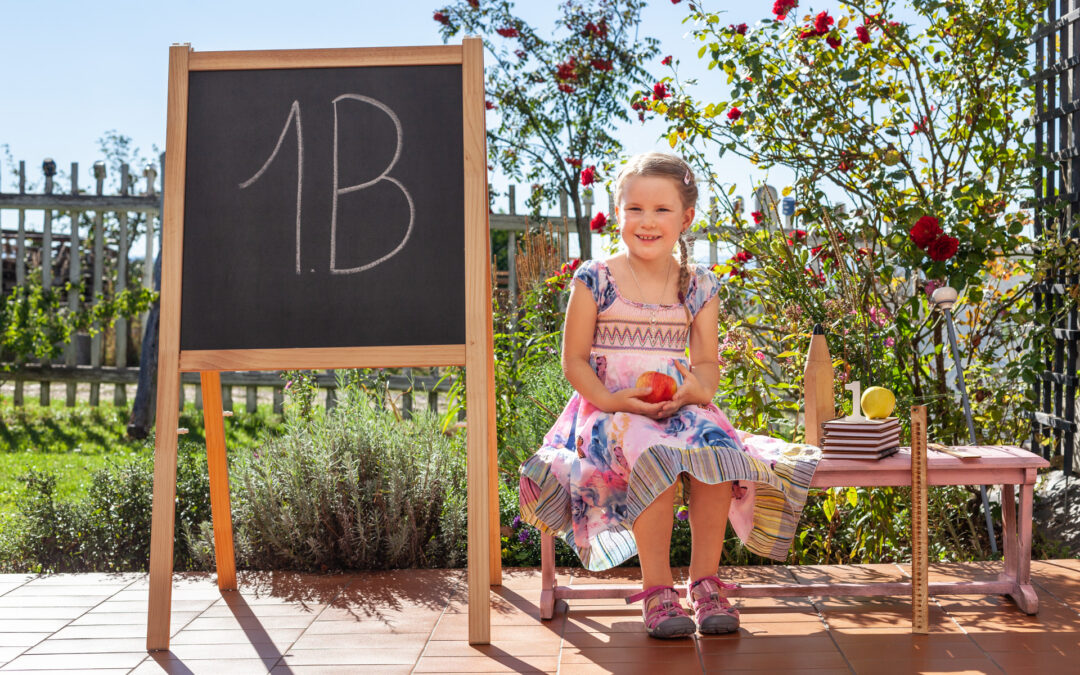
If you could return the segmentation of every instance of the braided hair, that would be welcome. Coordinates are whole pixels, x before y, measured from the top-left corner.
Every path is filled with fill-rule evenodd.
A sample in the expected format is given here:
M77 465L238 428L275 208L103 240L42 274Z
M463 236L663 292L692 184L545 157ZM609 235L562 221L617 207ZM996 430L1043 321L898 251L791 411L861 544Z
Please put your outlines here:
M676 155L657 152L650 152L633 156L621 170L616 180L614 190L615 203L620 203L626 180L635 176L658 176L670 178L676 183L683 209L694 207L698 198L698 190L693 172L688 163ZM689 287L690 277L688 247L685 238L680 234L678 242L680 251L680 265L678 291L678 298L685 311L688 327L692 322L692 315L686 303L686 297Z

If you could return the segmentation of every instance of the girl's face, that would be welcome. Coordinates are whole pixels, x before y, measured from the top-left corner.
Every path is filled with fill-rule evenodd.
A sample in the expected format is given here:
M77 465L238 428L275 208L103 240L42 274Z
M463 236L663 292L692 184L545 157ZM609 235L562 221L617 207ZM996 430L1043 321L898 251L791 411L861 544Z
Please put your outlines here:
M616 208L622 238L631 256L648 260L654 260L666 256L670 256L680 234L688 228L694 218L694 207L683 207L678 186L673 179L661 176L633 176L625 180L619 204Z

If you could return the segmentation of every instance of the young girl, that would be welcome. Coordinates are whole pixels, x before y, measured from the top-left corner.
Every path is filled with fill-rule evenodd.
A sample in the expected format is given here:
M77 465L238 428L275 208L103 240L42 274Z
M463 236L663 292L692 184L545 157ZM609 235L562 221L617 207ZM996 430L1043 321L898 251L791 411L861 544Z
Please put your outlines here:
M648 635L663 638L736 631L740 616L724 596L725 589L735 588L717 577L727 519L750 551L780 560L785 559L818 458L818 449L736 431L712 401L718 382L718 278L704 267L689 264L683 235L693 221L698 193L692 170L681 158L659 152L635 156L622 170L615 184L616 213L626 251L606 261L587 261L576 271L565 319L562 364L565 375L576 391L537 452L521 466L520 502L523 519L544 532L563 538L590 571L610 568L638 554L644 590L627 601L643 600L643 617ZM669 562L674 502L688 504L692 543L687 596L695 616L693 620L681 606ZM635 386L639 374L659 370L679 382L673 400L652 404L642 400L651 390ZM677 263L672 256L677 243L681 252Z

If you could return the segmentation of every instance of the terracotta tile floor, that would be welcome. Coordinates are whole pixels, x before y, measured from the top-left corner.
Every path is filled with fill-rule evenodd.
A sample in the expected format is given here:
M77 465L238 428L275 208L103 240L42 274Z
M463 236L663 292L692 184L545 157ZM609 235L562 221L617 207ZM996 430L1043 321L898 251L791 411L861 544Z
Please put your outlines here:
M145 651L146 575L0 575L0 675L18 672L161 673L499 673L777 673L1080 673L1080 560L1059 560L1032 563L1042 608L1035 618L1022 614L1006 599L994 596L940 596L931 600L931 636L911 636L908 598L746 599L741 602L742 629L735 635L668 641L651 640L644 635L639 610L615 600L584 600L558 606L554 620L537 620L540 576L536 569L505 570L503 587L492 590L492 643L481 647L468 645L464 576L462 570L417 570L340 575L250 573L241 575L241 591L221 594L210 575L177 575L174 583L171 650L150 654ZM723 576L744 582L897 580L907 575L902 565L846 567L758 567L724 569ZM584 575L574 570L560 570L560 584L637 582L637 569L619 569L603 574ZM984 578L995 573L992 565L933 565L931 580Z

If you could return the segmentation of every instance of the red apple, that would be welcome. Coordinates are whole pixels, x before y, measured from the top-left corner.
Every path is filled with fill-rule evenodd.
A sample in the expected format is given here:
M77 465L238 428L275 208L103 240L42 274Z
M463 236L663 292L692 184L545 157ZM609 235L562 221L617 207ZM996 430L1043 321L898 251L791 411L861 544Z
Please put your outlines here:
M657 403L672 400L677 390L677 383L675 379L668 375L655 371L646 371L639 376L636 381L636 387L651 387L651 392L640 399L648 403Z

